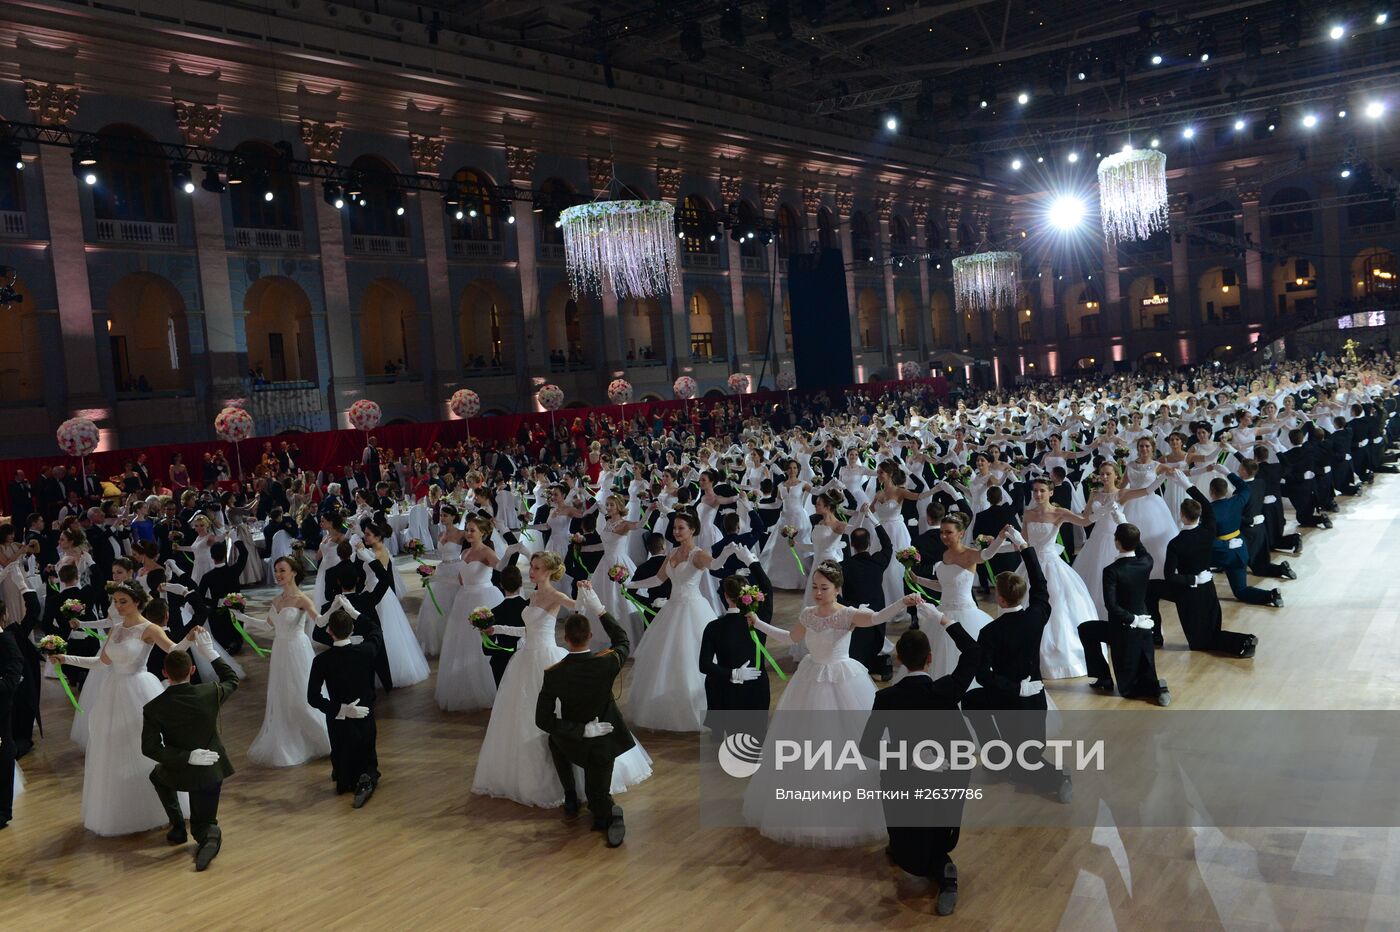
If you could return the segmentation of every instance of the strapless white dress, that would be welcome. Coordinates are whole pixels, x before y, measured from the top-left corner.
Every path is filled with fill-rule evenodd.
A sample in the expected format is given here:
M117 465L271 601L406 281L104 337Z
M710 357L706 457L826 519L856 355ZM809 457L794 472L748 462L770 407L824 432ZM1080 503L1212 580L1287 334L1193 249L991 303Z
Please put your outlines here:
M1087 674L1083 648L1078 636L1078 624L1097 618L1094 602L1083 581L1061 557L1063 549L1059 542L1057 524L1027 520L1025 527L1026 542L1034 550L1046 581L1051 607L1051 615L1042 637L1040 663L1042 678L1046 680L1079 677Z
M688 561L669 569L672 592L667 604L657 613L644 639L633 653L634 663L628 706L629 717L639 727L678 732L697 732L702 731L706 708L703 677L699 670L699 649L704 627L718 615L699 589L702 581L708 582L708 573Z
M490 583L491 568L481 561L457 564L460 585L452 603L443 637L434 698L444 711L469 711L491 707L496 698L497 689L488 658L484 655L481 634L468 620L470 613L477 608L494 608L505 599L500 591Z
M325 716L306 702L309 673L314 653L311 640L306 636L304 612L296 607L270 611L267 622L273 628L274 640L270 656L266 702L262 726L249 749L248 756L252 762L271 767L295 766L331 753Z
M454 600L460 588L460 575L462 549L459 543L445 542L439 545L438 552L441 560L430 580L431 592L426 589L417 616L416 635L425 656L437 656L441 651L446 621Z
M978 606L971 592L977 574L954 563L938 562L933 569L933 575L940 587L939 609L963 626L964 630L975 640L992 618ZM926 631L934 651L929 673L934 679L951 674L959 662L961 653L946 629L939 625L937 632Z

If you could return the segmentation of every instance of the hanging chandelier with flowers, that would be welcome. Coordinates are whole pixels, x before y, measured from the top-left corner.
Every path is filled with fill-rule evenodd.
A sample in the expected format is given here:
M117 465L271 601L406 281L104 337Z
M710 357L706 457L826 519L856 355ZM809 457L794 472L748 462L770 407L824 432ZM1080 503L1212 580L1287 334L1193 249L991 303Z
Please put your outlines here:
M1140 149L1126 148L1103 159L1098 166L1100 209L1105 237L1111 242L1146 240L1155 233L1167 230L1168 204L1165 154L1155 149Z
M617 200L592 202L567 208L560 215L568 274L575 299L586 293L600 295L605 287L610 287L620 299L656 297L670 294L674 284L680 280L673 204L663 201Z
M1020 253L1013 251L988 251L953 259L956 304L959 311L987 311L1014 305L1018 297L1020 278Z

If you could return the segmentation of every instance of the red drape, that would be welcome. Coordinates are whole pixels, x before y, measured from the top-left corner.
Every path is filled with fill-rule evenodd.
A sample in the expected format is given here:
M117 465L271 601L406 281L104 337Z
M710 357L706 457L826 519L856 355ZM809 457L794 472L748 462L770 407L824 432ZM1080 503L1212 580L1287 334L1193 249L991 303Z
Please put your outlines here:
M299 467L310 470L332 469L338 473L346 466L360 463L366 440L365 433L349 429L252 438L236 444L216 441L101 451L87 456L87 471L105 479L122 474L125 461L144 451L152 478L167 484L171 455L180 453L193 484L201 485L203 454L222 450L236 476L240 456L244 474L251 477L260 459L264 441L271 441L275 451L282 440L292 441L300 448ZM435 443L454 445L469 438L489 443L519 438L522 425L549 428L552 416L547 412L409 424L377 427L372 433L382 449L427 449ZM7 485L16 470L23 469L32 484L42 468L63 465L76 474L80 468L77 460L57 453L47 456L0 460L0 494L5 514L9 509ZM842 395L874 396L923 388L942 400L947 398L948 384L941 376L927 379L870 383L827 393L838 406ZM680 401L676 400L632 403L625 406L626 417L646 417L689 407L690 414L706 417L713 405L735 402L738 395ZM567 408L554 413L555 422L569 427L577 417L586 420L593 413L619 418L624 409L616 404L591 408ZM741 396L746 413L752 406L786 402L789 392L762 391ZM790 395L804 399L817 393L793 391Z

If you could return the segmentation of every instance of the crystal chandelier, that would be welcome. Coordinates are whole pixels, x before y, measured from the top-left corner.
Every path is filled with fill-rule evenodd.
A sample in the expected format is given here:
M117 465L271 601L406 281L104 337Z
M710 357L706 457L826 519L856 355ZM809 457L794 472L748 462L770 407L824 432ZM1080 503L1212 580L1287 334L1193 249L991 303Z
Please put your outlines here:
M1014 305L1018 296L1020 275L1020 254L1013 251L990 251L953 259L956 304L959 311L988 310Z
M619 200L594 202L569 208L560 213L568 274L575 299L585 292L600 295L605 286L610 287L620 299L669 295L679 276L673 205L664 201Z
M1165 154L1155 149L1126 149L1103 159L1098 167L1101 213L1104 232L1110 242L1143 240L1167 228L1168 210Z

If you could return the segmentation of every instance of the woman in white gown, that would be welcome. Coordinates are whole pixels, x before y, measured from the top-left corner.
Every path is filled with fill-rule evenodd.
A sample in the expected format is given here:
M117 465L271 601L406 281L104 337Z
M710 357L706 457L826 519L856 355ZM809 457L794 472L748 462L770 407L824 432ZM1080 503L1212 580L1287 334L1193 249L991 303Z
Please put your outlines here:
M774 528L760 557L761 564L775 589L801 589L806 585L806 573L793 556L790 546L801 552L809 545L811 538L811 523L808 516L807 496L812 487L798 477L800 466L795 460L789 460L786 465L788 478L777 487L782 503L782 511L778 521L778 527ZM796 536L791 541L782 536L781 529L787 525L796 529Z
M840 563L844 552L843 535L848 531L848 523L839 518L837 510L843 499L835 492L824 492L813 498L813 507L820 521L811 526L810 536L811 552L810 568L825 562ZM803 606L812 604L812 579L809 572L804 587ZM852 518L863 519L868 513L868 507L862 506ZM792 553L787 553L788 559L792 561ZM798 642L793 647L800 648L802 643Z
M556 622L559 609L573 610L575 603L552 586L563 574L563 566L555 554L541 553L530 558L529 573L535 591L522 613L523 627L497 626L491 632L520 637L515 654L505 670L480 751L472 786L473 793L513 800L525 805L551 809L563 804L564 794L548 745L548 736L535 725L535 711L545 669L560 661L568 652L556 642ZM615 760L610 793L620 793L651 776L651 759L639 744ZM574 768L581 788L582 770Z
M1167 546L1180 529L1170 507L1164 497L1154 494L1174 469L1157 462L1153 457L1155 442L1143 436L1136 441L1137 459L1126 463L1127 490L1145 490L1147 494L1127 500L1123 509L1127 522L1138 527L1141 537L1141 545L1151 555L1153 562L1150 578L1154 580L1163 579Z
M904 487L905 474L896 462L890 460L881 463L876 473L879 489L875 497L872 510L880 526L889 538L892 551L896 552L911 546L912 540L903 513L903 505L906 500L917 502L934 494L933 489L922 493L916 493ZM903 565L892 558L886 568L882 581L886 604L891 604L904 596Z
M690 512L676 512L671 521L677 546L657 570L659 580L671 579L672 592L665 606L656 614L646 636L633 654L634 664L628 707L633 722L639 727L678 732L701 732L706 708L703 677L699 670L699 647L705 626L717 616L699 586L709 584L708 570L713 556L695 545L698 521Z
M1076 555L1073 569L1081 579L1094 602L1096 619L1108 619L1103 599L1102 585L1103 570L1119 557L1114 540L1114 528L1127 520L1121 504L1149 493L1145 490L1119 490L1118 485L1118 470L1114 463L1106 461L1100 465L1096 474L1101 486L1090 498L1085 516L1093 525L1093 531L1085 545Z
M307 703L307 689L314 650L305 632L307 621L315 622L319 616L309 597L299 589L300 572L290 557L281 557L273 565L273 578L282 590L272 599L266 623L242 615L245 626L271 630L274 638L269 664L266 704L261 728L249 748L248 757L254 763L271 767L295 766L330 754L330 744L325 716Z
M584 510L568 503L566 489L561 485L554 485L549 492L551 505L546 522L548 536L544 549L558 556L562 563L568 559L572 540L572 522L583 516Z
M444 711L469 711L491 707L498 693L488 658L483 654L481 632L469 622L469 615L478 608L494 609L505 597L490 581L498 561L495 551L487 542L491 525L484 517L472 517L466 521L465 536L468 547L458 565L458 588L451 605L442 642L442 650L435 688L435 700Z
M445 625L454 599L460 587L462 548L466 533L457 526L460 516L454 506L443 504L441 508L442 531L437 548L440 561L431 579L432 594L425 593L417 615L416 635L426 657L437 656L442 649Z
M879 612L839 605L838 595L843 578L838 564L827 562L816 565L812 570L814 604L803 609L790 632L750 617L750 623L776 643L807 641L808 651L779 699L774 720L764 742L763 759L771 763L775 740L793 727L791 718L785 723L782 712L845 712L861 718L842 722L842 732L862 724L874 701L876 689L865 667L848 656L852 629L877 625L894 618L922 600L916 596L904 597ZM774 782L782 778L769 763L752 778L745 794L743 812L746 823L758 828L763 836L785 843L818 847L846 847L862 845L886 838L881 803L869 799L852 803L836 825L795 824L789 819L773 819L770 809L774 799ZM861 778L861 787L878 784L878 774L868 773ZM843 783L850 778L842 771L832 776Z
M639 645L644 625L639 615L625 596L623 586L609 578L609 572L614 565L622 565L630 577L636 568L629 551L629 537L640 525L639 521L626 520L627 501L621 495L613 494L605 502L606 520L598 522L597 529L603 548L601 559L589 580L604 608L628 634L631 645ZM591 647L596 650L607 646L607 634L598 626L593 631Z
M941 592L938 609L959 623L970 636L976 639L982 628L993 619L977 605L972 593L977 577L977 567L996 553L1005 537L999 535L985 550L969 547L964 543L967 520L962 512L953 512L943 518L940 524L940 539L945 548L942 560L933 566L933 578L913 577L920 585ZM962 654L951 637L943 627L938 633L929 632L933 656L929 674L935 679L950 674L956 667Z
M389 529L371 519L364 522L361 527L365 547L361 551L377 561L390 573L393 585L377 606L377 613L380 619L383 639L394 687L399 688L427 680L430 671L427 662L410 626L400 600L403 588L402 580L394 567L385 542L390 533ZM368 582L372 584L374 580L371 568L364 567Z
M320 517L319 522L323 537L318 549L316 580L313 587L312 601L315 606L323 606L328 600L326 590L326 579L328 571L340 563L339 545L347 539L346 535L348 528L343 518L337 515L327 514Z
M1050 503L1051 489L1048 479L1038 478L1032 482L1033 505L1025 511L1023 520L1027 545L1035 550L1039 565L1045 577L1051 605L1050 619L1042 635L1040 664L1042 679L1057 679L1079 677L1087 674L1082 644L1078 636L1078 624L1098 618L1095 605L1083 581L1062 558L1063 546L1058 538L1060 525L1064 523L1081 526L1088 523L1087 519Z
M157 627L143 617L141 611L147 601L145 590L130 581L115 589L110 598L123 622L112 628L99 656L83 658L58 655L54 662L93 668L100 664L110 667L90 715L90 733L85 761L81 812L84 826L98 835L113 836L140 832L166 825L169 821L148 777L156 762L144 756L141 749L144 705L161 693L161 682L145 668L152 646L166 651L189 650L199 629L193 629L178 647Z

